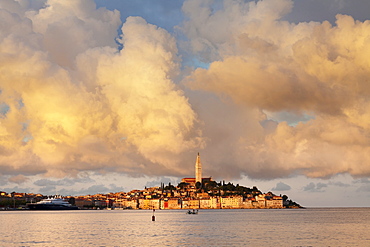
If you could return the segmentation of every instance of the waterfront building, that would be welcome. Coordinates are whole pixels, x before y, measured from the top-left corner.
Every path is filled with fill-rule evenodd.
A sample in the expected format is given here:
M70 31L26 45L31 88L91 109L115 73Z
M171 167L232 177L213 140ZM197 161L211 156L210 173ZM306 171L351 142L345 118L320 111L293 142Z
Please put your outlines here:
M138 199L139 207L141 209L160 209L160 199L147 199L140 198L142 199Z
M200 209L211 209L211 202L210 198L206 198L208 199L202 198L204 199L199 199L199 205Z
M181 202L180 198L166 198L163 200L161 200L160 208L163 209L181 209Z
M221 208L220 197L213 196L215 197L211 197L210 200L210 208L215 209L219 209Z
M266 199L264 195L260 194L261 195L257 195L255 198L257 203L257 208L266 208Z
M247 199L243 200L242 207L243 208L247 209L254 208L254 204L255 200L254 198L245 198Z
M80 198L75 198L75 206L77 206L79 208L87 208L92 207L94 206L94 202L90 199Z
M280 196L273 196L272 200L273 202L273 208L283 208L283 198Z
M270 199L267 199L266 202L266 208L274 208L274 200Z
M124 208L122 209L128 208L128 199L121 199L121 200L114 202L113 206L115 207L113 208Z
M182 209L199 209L200 207L199 203L199 199L195 199L187 198L182 200Z
M151 200L149 199L140 198L138 199L139 209L151 209Z
M120 201L115 203L115 207L122 208L138 209L138 201L137 199L125 198L127 199L123 199Z
M221 197L221 208L226 209L234 209L241 208L243 204L243 197L241 196L228 196L226 197Z

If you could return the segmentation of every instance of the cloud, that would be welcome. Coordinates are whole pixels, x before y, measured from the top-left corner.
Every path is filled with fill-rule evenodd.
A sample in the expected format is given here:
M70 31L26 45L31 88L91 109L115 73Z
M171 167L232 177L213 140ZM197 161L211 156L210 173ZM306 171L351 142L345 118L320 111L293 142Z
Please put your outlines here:
M95 182L94 180L88 177L81 177L77 178L66 178L58 180L44 179L40 179L34 182L33 184L39 186L71 186L77 183L82 183Z
M251 178L262 179L280 178L304 174L308 177L323 178L345 173L358 177L370 177L370 113L368 75L370 71L369 54L370 21L355 21L350 15L337 15L335 25L328 22L309 22L291 23L283 19L292 11L294 2L289 0L225 1L221 4L210 1L185 1L182 9L187 19L178 28L183 32L175 36L139 17L128 17L122 24L119 12L96 7L94 1L18 1L8 0L0 5L0 168L2 176L12 176L14 181L33 175L42 175L45 179L37 181L35 185L51 189L56 186L71 186L79 182L74 179L86 172L105 173L121 173L131 176L169 176L180 177L192 174L196 152L201 151L204 174L224 179L235 179L245 175ZM192 54L195 61L209 65L199 69L183 68L179 54ZM322 190L321 185L313 184L313 190ZM187 77L178 83L179 78L188 73Z
M72 187L68 187L62 184L62 187L57 187L57 185L49 184L45 184L45 185L37 191L42 194L47 195L51 195L58 194L66 196L66 195L79 196L77 195L106 194L112 192L126 191L123 187L113 184L105 185L101 184L97 184L90 186L90 187L77 190L76 189Z
M360 192L370 192L370 185L368 184L366 184L361 186L355 191Z
M17 186L13 187L6 187L2 189L4 191L8 193L16 192L19 193L29 193L29 188L24 188Z
M124 187L115 185L116 184L110 184L109 187L109 192L114 192L112 193L116 192L120 192L125 191Z
M120 15L117 10L112 11L108 11L102 8L97 9L93 0L81 1L74 1L62 2L55 0L48 0L45 7L36 12L28 12L27 15L32 21L33 25L33 31L43 36L42 40L43 48L47 50L51 61L64 67L69 67L74 65L76 55L84 52L90 48L107 46L116 47L117 45L114 38L117 34L117 29L121 24Z
M29 178L20 174L20 175L10 177L8 180L9 182L14 183L21 184L29 180Z
M8 180L7 179L6 180L7 176L0 176L0 185L3 186L7 184L8 184Z
M282 182L278 182L280 183L277 183L275 187L270 190L277 191L287 191L291 190L291 186L288 185Z
M44 194L56 194L71 195L75 195L79 191L75 191L74 187L81 187L82 185L89 184L93 184L97 182L88 176L82 174L75 178L74 178L52 179L47 179L45 178L34 181L33 185L39 186L34 189L38 192Z
M43 194L44 195L57 195L62 194L62 193L58 191L56 186L54 185L46 185L39 189L39 193ZM65 195L64 192L63 195Z
M367 178L360 178L362 179L357 179L353 181L353 183L368 184L370 183L370 180Z
M179 182L175 180L167 177L158 177L156 180L148 181L145 186L148 187L159 187L161 184L162 182L164 185L168 185L170 182L171 184L176 186L178 183Z
M122 26L122 37L118 36L117 30L121 24L119 12L96 7L93 1L82 1L64 2L49 0L45 4L28 9L13 1L9 1L10 5L1 5L0 17L2 27L0 33L0 80L2 81L0 99L2 111L0 130L0 165L2 174L17 175L30 175L43 174L48 177L76 177L86 171L94 171L99 173L118 172L134 175L184 174L186 170L181 163L182 157L187 152L202 146L203 142L200 129L196 129L197 115L192 108L182 90L177 87L173 80L179 73L180 66L175 39L166 31L148 23L140 17L129 17ZM56 182L47 179L36 182L40 184L49 185L68 184L67 180Z
M288 0L271 1L265 0L245 3L225 2L223 8L211 10L213 6L207 2L188 1L184 6L184 13L190 18L182 27L184 32L190 40L194 54L200 56L201 60L211 62L208 69L198 68L184 80L185 85L193 89L216 95L236 112L232 118L217 120L222 131L227 133L222 140L228 157L228 163L233 164L233 168L228 170L229 174L244 174L253 178L267 179L299 174L314 178L326 178L341 173L348 173L353 176L365 177L370 175L369 157L370 130L368 110L370 106L368 80L367 75L370 70L368 58L370 49L368 41L370 30L369 22L356 21L349 15L337 15L335 25L325 22L303 22L295 24L283 21L282 17L291 11L293 2ZM211 162L214 169L221 169L226 164L223 160L224 153L213 155ZM238 139L231 142L232 148L229 153L229 139L234 134L225 130L230 128L237 133ZM200 115L201 120L207 123L215 122L215 116ZM218 139L215 134L208 136L205 131L205 137L210 143ZM274 117L289 113L289 124L280 117ZM239 117L247 112L259 113L247 118ZM268 131L264 125L268 119L277 122L269 125ZM210 33L216 25L221 31L216 34ZM206 109L217 112L217 117L222 114L218 109ZM193 6L199 6L196 13L191 10ZM208 53L215 54L212 58Z
M62 190L63 194L74 195L80 195L97 194L104 194L112 192L115 192L124 191L124 188L119 186L114 185L116 184L111 184L108 186L106 186L102 184L96 184L98 185L93 185L85 189L82 189L78 191L74 190Z
M337 182L331 182L328 184L340 187L349 187L352 185L344 183L343 183L339 181Z
M48 179L41 179L36 181L35 180L34 185L41 186L49 186L62 185L66 185L66 183L62 180L57 181L53 181Z
M328 185L324 183L316 183L316 184L312 182L311 182L303 188L304 191L311 192L324 192L323 188L326 188Z

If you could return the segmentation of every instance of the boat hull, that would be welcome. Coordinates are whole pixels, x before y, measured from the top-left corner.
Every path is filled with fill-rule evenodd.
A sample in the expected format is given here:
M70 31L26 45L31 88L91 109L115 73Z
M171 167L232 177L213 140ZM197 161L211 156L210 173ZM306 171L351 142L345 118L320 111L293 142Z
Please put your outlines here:
M69 206L53 204L29 204L27 205L30 210L77 210L80 209L76 206Z

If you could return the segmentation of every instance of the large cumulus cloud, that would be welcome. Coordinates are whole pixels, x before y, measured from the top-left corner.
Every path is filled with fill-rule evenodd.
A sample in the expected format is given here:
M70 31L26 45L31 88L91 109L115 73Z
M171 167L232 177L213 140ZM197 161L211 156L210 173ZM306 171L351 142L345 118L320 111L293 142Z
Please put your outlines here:
M182 31L178 40L162 28L148 23L141 17L130 17L122 23L119 12L96 7L94 1L21 0L3 0L0 5L0 173L16 183L27 181L28 176L39 174L56 177L75 176L87 171L96 171L101 173L118 172L134 176L141 175L189 176L192 172L196 152L201 151L204 174L226 179L236 178L242 175L265 179L303 174L310 177L329 177L341 172L361 177L370 176L370 113L369 90L370 61L370 25L369 21L357 21L347 15L336 15L336 23L322 22L291 23L283 19L293 8L292 0L227 1L184 1L183 12L187 18L176 31ZM192 53L203 65L208 63L210 68L184 69L178 53L187 55ZM176 84L178 77L190 73L181 84Z
M76 175L82 171L121 172L134 175L147 174L184 174L180 158L183 153L201 145L201 134L195 128L196 116L183 92L172 82L179 72L179 61L175 39L166 31L148 23L140 17L131 17L122 25L122 37L117 36L117 31L121 24L119 12L97 9L93 1L47 1L31 8L31 1L16 1L8 0L0 3L0 100L2 106L0 132L0 170L3 175L25 175L44 174L50 176ZM124 48L119 49L120 42Z
M183 8L189 19L182 27L191 42L194 53L199 55L201 60L210 62L209 69L197 68L186 80L187 85L194 90L200 90L217 94L222 98L230 98L239 109L239 114L252 111L259 111L260 115L239 121L223 122L224 126L231 124L234 130L241 130L239 126L248 124L252 127L239 132L239 140L228 143L234 147L229 162L237 164L238 168L233 176L242 173L258 178L270 178L295 174L304 174L311 177L326 177L341 173L348 173L354 176L370 176L369 146L370 142L369 114L370 64L368 59L370 50L370 21L360 22L347 15L337 15L335 24L314 22L293 24L281 19L290 11L294 3L289 0L264 0L255 2L224 1L221 9L212 9L212 1L202 5L197 1L188 1ZM273 121L275 116L288 113L304 120L293 123ZM212 163L221 168L225 163L218 163L219 157L215 153ZM221 30L220 36L214 35L215 30ZM213 56L209 56L208 51L212 51ZM199 10L195 15L193 9Z

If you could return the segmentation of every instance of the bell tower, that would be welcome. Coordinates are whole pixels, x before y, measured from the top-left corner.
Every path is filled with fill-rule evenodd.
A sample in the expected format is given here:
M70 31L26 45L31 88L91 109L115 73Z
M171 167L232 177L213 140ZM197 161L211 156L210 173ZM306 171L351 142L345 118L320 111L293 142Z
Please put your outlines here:
M200 158L199 151L196 159L195 170L195 180L196 184L198 182L202 183L202 168Z

